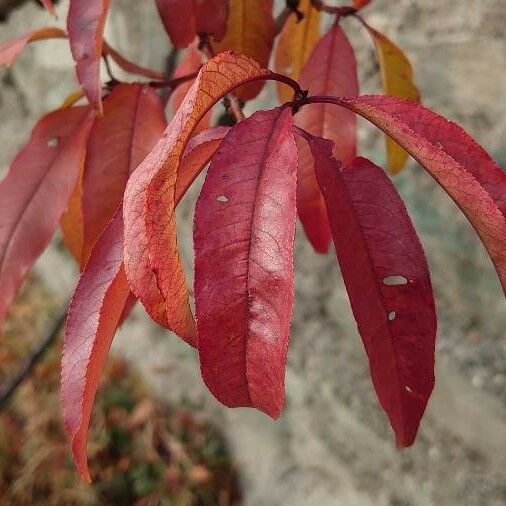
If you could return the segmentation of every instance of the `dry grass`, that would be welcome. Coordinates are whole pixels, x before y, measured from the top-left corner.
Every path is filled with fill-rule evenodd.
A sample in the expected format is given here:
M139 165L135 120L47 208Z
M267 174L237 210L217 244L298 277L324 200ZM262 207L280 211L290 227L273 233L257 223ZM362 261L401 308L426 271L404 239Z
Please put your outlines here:
M12 505L112 505L116 504L157 505L228 505L241 503L237 477L222 437L214 427L195 418L189 408L162 408L150 397L140 378L122 361L111 359L104 374L94 413L89 439L90 466L95 485L88 487L76 475L70 456L69 445L60 421L59 386L59 343L37 367L32 377L23 383L5 411L0 416L0 503ZM56 302L47 296L36 282L31 279L17 300L0 341L0 382L10 376L33 345L56 307Z

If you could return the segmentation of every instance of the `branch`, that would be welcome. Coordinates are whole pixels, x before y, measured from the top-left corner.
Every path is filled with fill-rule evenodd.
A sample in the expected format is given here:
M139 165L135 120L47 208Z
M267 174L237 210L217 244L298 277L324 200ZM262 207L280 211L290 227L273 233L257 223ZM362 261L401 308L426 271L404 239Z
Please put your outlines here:
M58 336L63 326L66 317L68 306L68 301L60 309L56 317L49 328L45 337L33 348L32 352L27 358L18 371L12 378L0 386L0 412L5 408L9 400L16 390L21 384L30 374L35 366L43 357L45 353Z

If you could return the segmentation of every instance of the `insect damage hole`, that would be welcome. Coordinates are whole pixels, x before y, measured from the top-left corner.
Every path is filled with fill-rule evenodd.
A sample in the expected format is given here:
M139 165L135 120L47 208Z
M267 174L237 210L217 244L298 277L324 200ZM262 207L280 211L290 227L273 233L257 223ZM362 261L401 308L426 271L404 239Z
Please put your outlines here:
M47 145L50 148L56 148L58 145L58 139L59 138L53 137L48 140Z
M387 276L383 279L383 283L388 286L391 286L404 285L408 283L408 281L404 276L398 275L393 275L391 276Z
M224 203L226 203L230 200L224 195L220 195L215 199L219 202Z
M394 311L390 311L388 314L388 319L389 321L393 321L396 317L396 312Z
M406 384L404 388L407 392L411 393L414 391L408 386Z

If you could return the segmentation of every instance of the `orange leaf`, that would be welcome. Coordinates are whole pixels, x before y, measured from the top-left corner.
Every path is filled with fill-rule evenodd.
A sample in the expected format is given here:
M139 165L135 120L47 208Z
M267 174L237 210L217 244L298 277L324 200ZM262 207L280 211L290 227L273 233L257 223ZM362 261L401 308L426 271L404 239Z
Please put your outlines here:
M215 52L220 52L226 50L232 50L254 59L263 67L267 68L273 44L275 32L275 27L272 12L273 0L230 0L227 27L227 31L223 39L219 42L214 42L212 45ZM235 95L242 100L248 100L257 96L265 83L259 82L254 82L238 89Z
M161 137L167 124L162 103L156 91L148 86L139 84L123 84L114 87L110 94L104 99L104 115L96 120L90 134L83 185L83 198L82 205L84 220L84 235L82 267L87 260L96 241L122 201L125 187L129 177Z
M175 219L175 189L180 161L186 145L198 123L216 102L239 85L257 78L265 78L270 74L250 58L225 51L204 65L173 120L156 146L130 178L126 189L124 203L125 235L125 268L132 290L145 306L149 314L157 321L166 319L169 328L191 343L195 344L195 327L189 304L189 297L178 249ZM165 300L165 309L159 304L160 299Z
M62 29L50 27L45 27L34 31L28 32L11 40L4 42L0 45L0 65L7 66L12 65L29 42L54 38L67 38L67 34Z
M72 54L76 64L77 77L90 102L101 114L102 112L100 73L100 61L103 44L103 33L110 0L89 0L85 2L81 0L71 0L67 20L67 26Z
M367 29L374 41L380 67L384 91L387 95L395 97L407 99L420 102L420 93L413 80L413 69L408 59L401 49L391 41L384 35L364 23ZM388 166L393 175L399 172L403 169L409 154L389 137L386 137L387 157Z
M303 67L307 61L320 37L320 12L312 7L311 0L302 0L298 8L304 15L304 18L298 23L297 18L293 12L282 30L277 47L275 57L275 65L276 71L292 77L294 80L298 80ZM294 92L281 83L277 83L277 89L279 98L282 103L292 100Z

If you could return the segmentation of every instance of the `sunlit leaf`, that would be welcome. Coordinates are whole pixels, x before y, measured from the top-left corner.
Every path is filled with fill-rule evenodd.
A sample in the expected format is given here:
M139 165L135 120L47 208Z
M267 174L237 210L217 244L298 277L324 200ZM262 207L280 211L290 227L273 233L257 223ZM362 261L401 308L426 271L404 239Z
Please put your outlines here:
M165 320L168 327L191 343L195 344L195 327L189 304L188 292L178 250L174 211L175 205L175 191L178 169L185 146L200 120L216 102L238 85L254 78L266 77L269 73L248 57L225 52L210 61L203 67L174 118L166 129L163 137L131 177L127 186L124 203L125 233L125 267L132 290L141 301L153 319L159 322ZM165 301L165 308L160 304L160 300Z
M290 109L280 109L257 113L236 125L224 139L217 154L213 158L196 208L194 237L195 249L195 297L198 331L198 344L202 375L211 392L227 406L253 406L275 418L279 416L284 400L284 376L293 300L293 248L296 214L296 185L297 153L292 131L292 118Z

